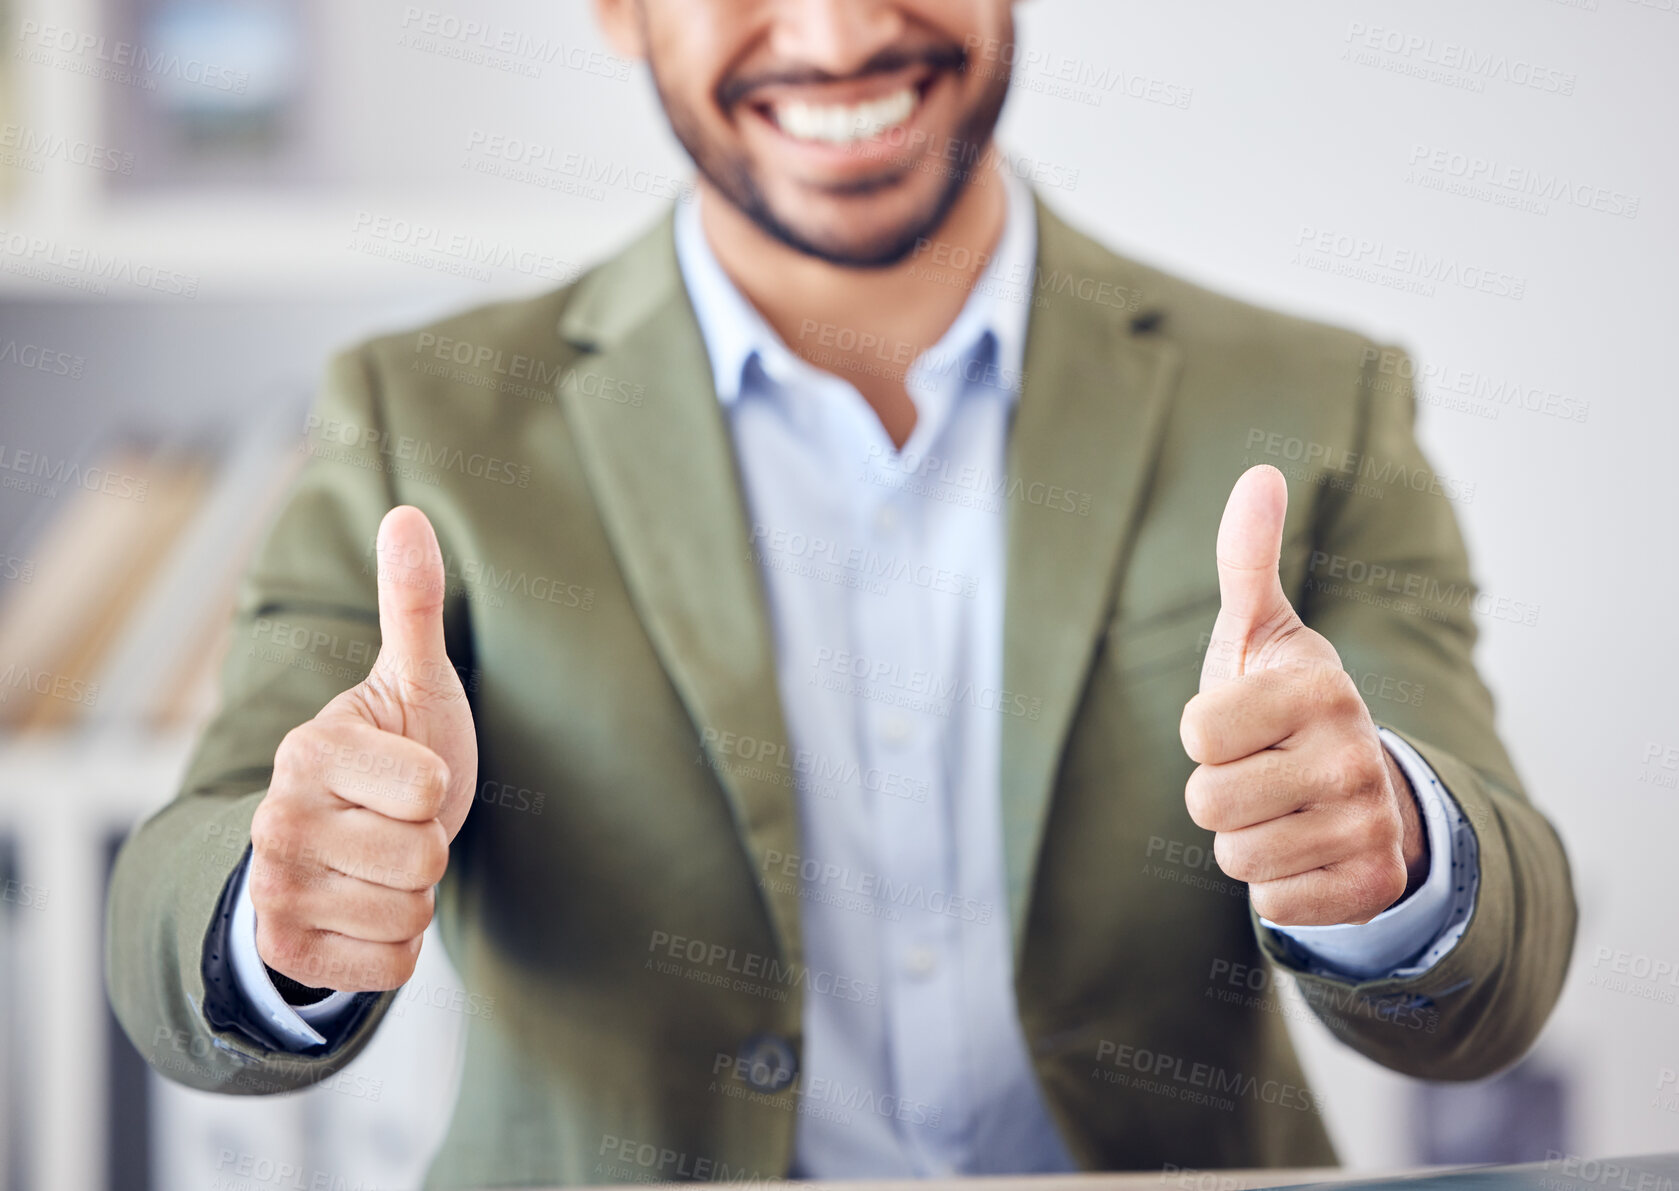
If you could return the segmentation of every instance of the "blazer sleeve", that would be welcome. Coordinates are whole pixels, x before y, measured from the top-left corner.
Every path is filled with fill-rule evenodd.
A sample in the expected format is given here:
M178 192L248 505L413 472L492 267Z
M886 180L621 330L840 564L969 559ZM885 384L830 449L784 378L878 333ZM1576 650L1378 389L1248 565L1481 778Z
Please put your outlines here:
M215 930L229 880L247 849L252 813L266 791L276 747L290 729L312 718L332 697L366 677L379 646L373 542L380 518L395 502L376 385L361 351L336 356L307 423L304 464L293 489L242 579L221 679L220 708L201 734L176 798L132 832L118 854L108 893L106 978L108 997L127 1036L155 1070L187 1086L236 1094L289 1091L327 1078L364 1048L395 994L366 998L356 1022L332 1047L285 1053L240 1013Z
M1349 457L1334 461L1313 516L1312 548L1297 606L1304 620L1331 642L1366 698L1376 722L1398 733L1420 753L1465 814L1479 850L1479 886L1467 927L1452 949L1421 973L1362 981L1312 972L1312 959L1252 916L1263 951L1291 972L1315 1013L1340 1040L1391 1069L1432 1080L1481 1078L1515 1063L1530 1048L1558 998L1571 956L1577 915L1568 860L1556 831L1530 801L1495 730L1493 699L1472 664L1476 612L1531 624L1537 613L1532 603L1486 596L1475 587L1451 502L1473 498L1473 488L1433 472L1414 437L1415 403L1409 360L1397 350L1371 348L1360 380L1358 445Z

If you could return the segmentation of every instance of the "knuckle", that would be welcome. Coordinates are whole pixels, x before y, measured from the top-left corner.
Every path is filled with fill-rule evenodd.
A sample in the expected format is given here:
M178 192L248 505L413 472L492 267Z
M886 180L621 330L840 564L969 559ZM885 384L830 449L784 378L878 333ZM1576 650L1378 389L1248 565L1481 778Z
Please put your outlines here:
M1349 856L1364 857L1382 850L1387 844L1386 833L1380 820L1373 816L1357 814L1350 817L1346 831L1346 851Z
M281 865L270 862L261 856L254 856L248 877L249 892L254 905L260 912L259 921L265 917L272 922L275 918L289 915L296 900L294 882L291 874Z
M1355 743L1341 742L1334 746L1325 758L1325 772L1336 793L1347 796L1363 793L1367 785L1367 775L1369 760L1364 749Z
M1180 741L1191 760L1201 762L1207 755L1204 706L1193 698L1186 706L1180 718Z
M294 802L271 791L257 804L250 825L250 836L253 847L259 854L280 855L287 853L290 844L300 833L300 816Z
M1359 925L1366 924L1394 903L1404 891L1406 876L1403 865L1396 865L1390 856L1355 865L1348 875L1350 888L1349 904L1353 911L1346 920Z
M430 771L440 791L446 792L452 782L452 771L447 761L439 754L435 752L429 752L426 758L426 766Z
M411 867L411 872L428 887L436 885L445 875L450 858L449 840L446 828L434 818L421 826L420 839Z
M1324 666L1319 669L1317 676L1318 689L1322 703L1335 713L1342 715L1356 714L1364 709L1362 698L1352 677L1344 670Z
M1298 904L1296 922L1300 925L1327 925L1346 924L1352 922L1340 907L1340 901L1330 889L1322 888L1308 895L1302 895Z
M448 776L446 768L440 760L429 759L420 765L414 784L416 800L428 815L435 816L442 811L448 791Z
M434 910L434 898L430 888L404 896L398 915L397 927L406 938L412 939L421 936L430 924Z
M387 990L398 988L411 978L416 968L423 936L416 936L404 942L388 945L380 949L379 957L371 962L370 981L376 989Z
M415 812L414 822L432 818L441 812L448 790L446 772L439 758L427 750L416 757L393 748L383 752L381 769L388 775L388 787L392 792L392 797Z
M323 934L317 940L305 965L306 976L298 977L314 987L359 991L364 987L363 966L360 957L361 943Z
M257 946L259 957L270 967L294 977L319 967L319 959L311 945L312 936L307 930L282 921L264 920L259 917L257 924Z
M1213 845L1214 857L1220 868L1227 876L1238 881L1246 881L1253 875L1255 867L1251 851L1231 833L1217 833Z
M299 738L300 728L293 728L284 735L275 750L271 788L295 781L298 775L299 763L299 755L302 748Z
M1385 788L1387 775L1385 766L1381 758L1380 746L1371 747L1369 740L1360 739L1359 743L1350 749L1348 764L1353 787L1357 793L1369 795L1378 793Z
M1373 899L1361 894L1349 903L1353 908L1349 911L1332 916L1339 922L1349 925L1367 925L1379 912L1373 905Z
M1250 902L1253 908L1261 917L1281 925L1293 924L1295 916L1291 899L1281 894L1269 885L1249 885Z
M1208 830L1215 830L1213 825L1217 817L1217 801L1216 778L1212 769L1203 763L1192 772L1185 785L1185 805L1192 821L1198 826Z
M258 804L253 813L249 827L249 837L254 853L259 856L272 851L280 832L280 824L275 821L280 813L275 809L278 800L271 791Z
M1356 820L1355 843L1361 853L1384 856L1391 855L1397 846L1401 834L1398 824L1386 815L1363 815Z
M1404 893L1409 881L1409 874L1401 856L1392 855L1384 866L1378 889L1378 913L1393 905Z
M1291 790L1299 794L1320 796L1326 791L1335 790L1335 777L1318 758L1308 755L1297 758L1285 751L1271 757L1266 767L1265 776L1268 783L1281 790Z
M276 748L274 760L274 776L277 781L289 786L301 783L312 770L314 758L319 754L321 730L314 720L296 726L286 733Z

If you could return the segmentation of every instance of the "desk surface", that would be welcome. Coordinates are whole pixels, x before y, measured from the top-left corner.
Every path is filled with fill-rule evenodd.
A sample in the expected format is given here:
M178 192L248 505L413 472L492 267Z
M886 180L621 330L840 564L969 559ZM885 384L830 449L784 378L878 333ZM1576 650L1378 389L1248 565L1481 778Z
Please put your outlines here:
M1330 1185L1344 1189L1382 1185L1385 1191L1414 1187L1421 1191L1679 1191L1679 1152L1620 1158L1588 1158L1578 1155L1555 1154L1545 1161L1513 1166L1440 1166L1386 1172L1350 1171L1339 1167L1247 1170L1173 1170L1040 1176L977 1177L946 1180L856 1180L779 1184L790 1191L801 1188L831 1191L1146 1191L1242 1191L1307 1184ZM651 1187L694 1191L695 1183L647 1184Z
M1369 1174L1337 1168L1298 1168L1294 1169L1149 1171L1029 1176L987 1176L940 1180L834 1180L826 1182L764 1182L760 1188L782 1187L787 1191L948 1191L959 1188L963 1191L1145 1191L1244 1191L1309 1183L1348 1182L1371 1178ZM693 1191L705 1183L644 1183L650 1191ZM578 1189L529 1188L524 1191L574 1191ZM619 1185L583 1191L622 1191ZM1677 1187L1661 1191L1679 1191Z

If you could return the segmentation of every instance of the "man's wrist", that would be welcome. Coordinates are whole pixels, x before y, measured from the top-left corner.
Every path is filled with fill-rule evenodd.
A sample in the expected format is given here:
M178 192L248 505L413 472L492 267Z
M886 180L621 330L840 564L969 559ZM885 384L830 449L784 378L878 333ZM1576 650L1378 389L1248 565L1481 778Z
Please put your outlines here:
M1261 916L1260 925L1287 939L1301 969L1339 980L1362 980L1414 975L1432 966L1457 943L1472 911L1478 882L1478 850L1461 811L1426 761L1404 738L1384 727L1377 728L1386 750L1398 763L1421 809L1430 856L1428 877L1417 890L1365 924L1286 928Z
M317 991L303 986L305 1001L292 1002L280 980L295 984L266 966L256 947L255 913L249 890L250 855L248 851L233 879L237 882L228 941L230 967L236 986L250 1009L287 1048L300 1049L328 1044L327 1034L348 1021L357 1004L356 994L329 990L325 996L315 996Z

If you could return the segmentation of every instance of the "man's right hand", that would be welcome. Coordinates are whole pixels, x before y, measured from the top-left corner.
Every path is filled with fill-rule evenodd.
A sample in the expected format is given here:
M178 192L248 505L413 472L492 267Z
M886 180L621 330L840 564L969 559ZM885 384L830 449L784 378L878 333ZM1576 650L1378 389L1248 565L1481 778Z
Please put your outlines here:
M257 950L266 966L304 985L346 991L393 990L411 977L434 905L434 887L446 871L450 844L471 808L476 781L477 749L471 712L461 682L446 653L442 613L446 578L437 538L422 511L401 505L383 517L376 545L381 650L366 680L335 697L314 719L290 731L276 750L272 780L252 819L249 891L256 913Z

